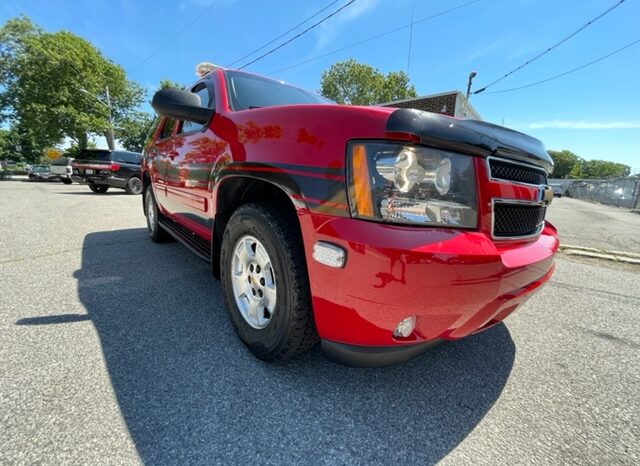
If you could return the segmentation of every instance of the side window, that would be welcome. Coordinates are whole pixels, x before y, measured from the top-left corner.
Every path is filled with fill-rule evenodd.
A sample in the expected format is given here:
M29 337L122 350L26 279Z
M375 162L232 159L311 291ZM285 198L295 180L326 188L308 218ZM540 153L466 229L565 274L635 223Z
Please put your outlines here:
M115 153L114 154L114 158L116 162L118 162L139 165L140 161L139 156L133 153L127 152L117 152Z
M211 107L214 105L214 101L213 97L210 93L205 83L201 82L196 85L191 91L196 94L200 97L201 105L203 107ZM183 133L200 130L205 126L198 123L184 121L178 133Z
M171 136L175 120L171 118L165 118L164 124L160 135L160 139L164 139L169 137Z

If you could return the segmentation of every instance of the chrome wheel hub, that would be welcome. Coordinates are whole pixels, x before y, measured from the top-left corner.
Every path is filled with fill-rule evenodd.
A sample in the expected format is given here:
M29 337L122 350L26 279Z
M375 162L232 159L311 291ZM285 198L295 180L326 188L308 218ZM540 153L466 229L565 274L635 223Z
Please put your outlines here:
M236 242L231 263L231 275L234 298L241 315L250 326L256 329L263 329L270 323L275 309L276 301L276 286L275 275L269 255L261 242L250 234L242 237Z

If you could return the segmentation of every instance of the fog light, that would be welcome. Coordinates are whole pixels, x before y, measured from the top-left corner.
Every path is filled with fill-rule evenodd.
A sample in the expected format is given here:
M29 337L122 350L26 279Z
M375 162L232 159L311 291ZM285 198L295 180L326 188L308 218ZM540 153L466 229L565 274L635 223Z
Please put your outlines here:
M345 250L338 246L322 241L317 241L313 247L313 258L318 262L329 267L340 268L344 267L346 260L346 254Z
M415 328L416 320L414 316L410 316L400 321L393 333L394 338L405 338L411 335Z

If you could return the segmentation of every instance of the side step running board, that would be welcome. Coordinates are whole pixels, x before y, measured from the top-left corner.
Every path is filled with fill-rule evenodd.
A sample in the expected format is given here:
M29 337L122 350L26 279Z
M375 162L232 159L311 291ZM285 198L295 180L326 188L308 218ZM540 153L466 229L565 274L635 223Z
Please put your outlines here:
M183 244L201 259L210 262L211 260L211 243L205 240L173 221L165 218L159 218L159 225L170 234L170 235Z

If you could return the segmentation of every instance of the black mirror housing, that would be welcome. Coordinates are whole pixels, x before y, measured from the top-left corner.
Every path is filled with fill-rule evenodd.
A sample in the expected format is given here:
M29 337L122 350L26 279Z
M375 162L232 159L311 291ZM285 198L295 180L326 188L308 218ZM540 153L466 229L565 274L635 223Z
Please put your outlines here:
M156 113L161 116L181 120L189 121L201 124L205 124L210 120L214 113L213 109L202 107L199 96L188 91L172 88L158 90L154 95L151 104Z

